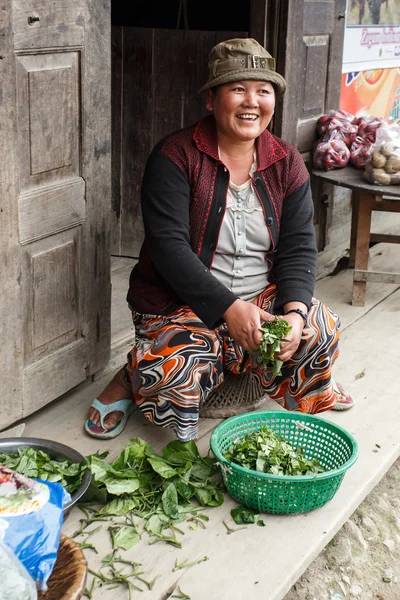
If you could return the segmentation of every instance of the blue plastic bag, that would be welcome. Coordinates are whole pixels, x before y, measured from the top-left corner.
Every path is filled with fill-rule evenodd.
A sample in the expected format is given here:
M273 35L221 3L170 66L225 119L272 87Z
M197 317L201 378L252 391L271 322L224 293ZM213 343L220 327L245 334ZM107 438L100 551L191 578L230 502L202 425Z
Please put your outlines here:
M70 496L60 484L30 479L0 465L0 537L22 563L29 573L40 591L47 591L47 582L53 569L57 556L63 519L63 505L70 500Z

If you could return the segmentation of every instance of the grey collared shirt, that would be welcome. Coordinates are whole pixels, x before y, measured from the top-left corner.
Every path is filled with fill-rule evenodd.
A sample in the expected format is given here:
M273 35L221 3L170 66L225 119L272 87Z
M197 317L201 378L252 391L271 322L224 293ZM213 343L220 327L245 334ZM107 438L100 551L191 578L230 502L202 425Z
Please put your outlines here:
M268 229L266 225L262 206L253 188L251 178L242 185L238 186L231 182L229 186L227 198L227 205L212 266L211 271L216 278L240 298L244 300L252 300L265 289L268 283L268 265L265 256L271 245L271 241ZM250 175L255 171L255 164L253 164Z

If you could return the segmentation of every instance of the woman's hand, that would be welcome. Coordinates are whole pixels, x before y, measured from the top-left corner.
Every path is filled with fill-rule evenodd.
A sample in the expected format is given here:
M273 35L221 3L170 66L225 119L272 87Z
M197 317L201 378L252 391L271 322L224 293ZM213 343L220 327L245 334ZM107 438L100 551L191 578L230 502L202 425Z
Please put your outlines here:
M272 321L276 318L252 303L238 299L224 312L223 317L227 325L229 334L237 344L247 351L256 351L260 345L262 337L262 332L260 331L261 321Z
M288 341L281 341L280 348L280 352L275 354L276 358L284 362L290 359L296 351L299 345L304 327L304 319L299 315L295 313L290 313L281 317L287 321L292 328L290 332L283 338Z

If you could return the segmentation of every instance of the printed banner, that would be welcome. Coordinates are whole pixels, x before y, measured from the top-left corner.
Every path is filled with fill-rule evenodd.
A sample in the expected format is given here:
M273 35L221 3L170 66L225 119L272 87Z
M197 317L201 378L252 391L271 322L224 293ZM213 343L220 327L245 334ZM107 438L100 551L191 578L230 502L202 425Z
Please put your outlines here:
M400 0L348 0L347 5L345 34L343 52L343 72L347 73L365 71L369 69L381 69L400 66Z
M348 27L346 30L343 51L343 72L349 72L355 70L364 70L376 67L384 68L393 67L400 65L400 26L386 27L375 27Z
M388 69L372 69L342 74L340 108L353 114L357 114L363 112L379 117L391 117L396 121L400 119L400 68L392 68Z

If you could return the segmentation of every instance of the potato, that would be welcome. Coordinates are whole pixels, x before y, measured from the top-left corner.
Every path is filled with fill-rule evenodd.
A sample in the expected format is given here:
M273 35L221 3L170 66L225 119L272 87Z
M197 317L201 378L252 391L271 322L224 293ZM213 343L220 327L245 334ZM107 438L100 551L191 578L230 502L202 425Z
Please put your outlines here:
M380 147L380 152L386 157L391 156L389 155L393 154L394 149L394 145L392 143L388 142L384 142Z
M383 168L385 165L387 158L380 152L376 150L372 153L372 165L376 168Z
M376 169L373 169L370 175L372 181L382 185L390 185L391 183L391 176L382 169L374 168Z
M366 163L365 167L365 171L367 175L371 175L373 168L371 161L370 160Z
M390 176L391 178L391 185L399 185L400 183L400 173L397 173Z
M400 171L400 157L393 154L392 155L388 157L385 165L384 166L386 172L390 174L394 174Z

